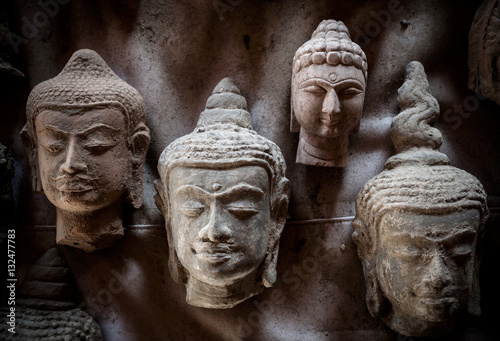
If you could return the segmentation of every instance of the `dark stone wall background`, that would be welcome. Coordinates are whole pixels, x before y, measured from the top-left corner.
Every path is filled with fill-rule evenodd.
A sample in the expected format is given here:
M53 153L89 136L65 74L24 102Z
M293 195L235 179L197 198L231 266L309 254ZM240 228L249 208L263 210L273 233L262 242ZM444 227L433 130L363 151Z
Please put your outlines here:
M491 212L481 276L483 318L462 323L452 339L476 336L483 340L497 335L499 297L496 276L499 261L500 153L500 108L492 101L479 98L467 88L467 38L472 18L481 1L407 0L312 1L216 0L212 1L132 0L20 0L1 5L8 17L10 34L14 39L11 52L12 64L26 75L24 79L7 78L2 81L0 141L13 151L15 169L13 184L15 210L11 213L17 229L17 276L20 284L29 265L55 242L55 209L42 195L31 193L31 172L18 134L25 122L25 105L29 92L36 84L58 74L74 51L85 47L97 51L119 76L137 89L144 97L152 140L145 167L143 207L137 210L129 206L125 208L126 236L114 247L90 254L71 248L62 248L74 273L82 298L82 307L97 319L107 340L391 340L402 339L369 315L364 302L363 274L351 238L355 199L363 184L383 169L384 161L395 152L389 137L391 119L398 113L397 90L402 85L405 65L415 59L425 66L432 93L441 105L441 116L436 125L443 134L444 142L441 150L449 155L453 165L474 174L483 184L490 197ZM184 287L173 282L167 270L167 243L162 220L153 200L157 160L164 147L173 140L192 131L211 91L222 77L232 77L247 100L255 131L279 144L286 159L292 188L288 222L282 237L276 286L232 309L219 311L192 307L186 304ZM342 20L350 30L353 40L363 45L368 59L368 84L360 132L351 138L349 165L344 169L311 167L294 163L299 134L289 133L291 62L296 49L304 43L322 19Z

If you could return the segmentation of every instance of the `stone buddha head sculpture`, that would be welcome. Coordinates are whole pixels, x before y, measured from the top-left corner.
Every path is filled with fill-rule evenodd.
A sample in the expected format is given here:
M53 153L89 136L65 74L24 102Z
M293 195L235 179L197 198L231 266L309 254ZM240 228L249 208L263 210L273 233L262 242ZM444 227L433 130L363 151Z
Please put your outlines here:
M253 130L245 99L229 77L220 81L207 101L206 108L201 114L196 128L193 132L174 141L166 147L159 159L158 168L161 179L155 182L158 194L155 198L159 209L164 214L170 251L169 266L171 274L176 282L185 284L187 288L186 301L191 305L208 308L230 308L271 286L276 281L276 267L280 237L286 219L289 196L289 182L285 175L286 166L279 147Z
M150 140L149 130L145 124L145 112L141 95L132 87L119 78L96 52L88 49L75 52L59 75L39 84L31 91L27 105L27 122L21 134L29 155L32 172L34 190L44 193L57 210L57 243L76 247L88 252L107 247L123 236L122 213L122 202L127 201L137 208L142 205L142 182L143 166Z
M46 251L29 269L22 283L15 302L15 312L12 311L13 307L9 306L0 307L0 333L2 333L2 340L8 341L23 340L69 340L98 341L102 340L102 334L98 323L78 305L76 288L71 271L62 253L55 247ZM13 322L8 315L15 317ZM13 327L14 332L8 332Z
M311 39L305 43L297 50L293 60L293 66L291 88L291 131L300 133L296 162L308 165L328 167L346 167L348 156L349 135L358 131L363 107L367 77L367 62L365 54L357 44L351 41L347 27L341 21L329 20L323 20L312 34Z
M438 336L452 332L457 314L463 310L476 315L480 313L478 276L479 262L479 245L489 213L486 202L486 195L480 182L472 175L451 165L447 156L438 151L442 141L441 133L431 125L439 116L439 105L429 90L426 76L422 64L413 61L406 68L406 81L399 90L399 104L402 111L393 120L390 134L398 153L387 160L384 171L365 184L357 197L353 239L357 245L365 276L367 306L372 316L379 317L392 329L401 334L418 337L423 336Z

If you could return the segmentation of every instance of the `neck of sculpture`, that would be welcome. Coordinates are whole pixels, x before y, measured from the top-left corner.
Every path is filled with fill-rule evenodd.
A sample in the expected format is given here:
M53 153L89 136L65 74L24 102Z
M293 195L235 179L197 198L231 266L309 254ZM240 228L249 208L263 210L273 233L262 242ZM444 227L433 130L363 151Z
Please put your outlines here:
M452 333L455 326L455 319L453 318L447 320L436 322L427 321L419 319L413 316L409 316L400 312L395 311L391 315L382 318L387 325L393 330L400 334L415 337L426 337L430 336L435 337Z
M344 135L330 138L316 136L308 134L301 128L300 133L299 144L297 152L296 163L299 163L309 165L327 167L347 167L348 153L349 139L348 135Z
M191 276L186 285L187 291L186 302L191 305L205 308L220 309L232 308L243 301L262 292L264 287L259 283L257 285L255 279L256 275L256 270L242 279L228 285L213 285L203 282L192 276Z
M124 233L122 219L122 203L119 200L111 205L96 211L88 212L69 212L57 208L57 227L56 240L58 245L67 245L81 249L87 252L90 252L110 246L117 240L123 237Z

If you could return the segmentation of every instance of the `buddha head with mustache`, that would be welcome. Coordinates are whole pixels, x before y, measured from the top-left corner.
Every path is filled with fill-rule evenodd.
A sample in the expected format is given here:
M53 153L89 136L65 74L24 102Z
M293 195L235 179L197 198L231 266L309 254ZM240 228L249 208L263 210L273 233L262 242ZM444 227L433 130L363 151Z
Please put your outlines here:
M367 307L372 316L381 318L392 330L404 335L414 337L436 337L452 333L459 315L480 315L479 269L485 225L489 215L486 193L478 179L465 171L452 166L448 157L439 151L442 141L442 134L433 125L439 117L439 106L437 100L432 96L423 66L418 61L407 64L405 83L400 87L398 100L401 111L393 120L391 128L391 137L397 153L386 161L384 170L366 183L361 190L356 201L356 216L353 222L354 231L352 237L357 246L365 277Z
M250 115L246 109L246 101L230 78L224 78L216 87L207 101L206 110L201 113L196 129L191 133L176 140L166 147L159 159L158 168L161 179L154 182L159 194L155 198L158 207L165 218L170 251L169 264L171 275L177 282L186 284L187 289L186 301L192 305L208 308L230 308L269 287L275 282L277 257L280 237L286 218L289 193L289 182L285 175L285 161L277 145L256 133L252 128Z
M142 205L142 180L143 166L150 139L149 130L145 124L145 114L142 97L137 91L118 77L97 53L91 50L80 50L75 52L59 75L37 85L30 94L27 105L27 122L21 134L29 155L32 170L34 190L44 193L57 210L57 243L76 247L88 252L107 247L123 236L122 213L122 202L127 201L137 208Z

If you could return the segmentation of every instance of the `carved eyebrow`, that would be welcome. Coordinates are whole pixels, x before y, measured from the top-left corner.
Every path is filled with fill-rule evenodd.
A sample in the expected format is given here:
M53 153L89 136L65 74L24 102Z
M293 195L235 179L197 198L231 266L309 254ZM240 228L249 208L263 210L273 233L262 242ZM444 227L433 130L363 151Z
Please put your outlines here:
M357 86L361 89L363 89L363 87L362 83L355 79L347 79L337 82L333 82L320 78L311 78L306 80L305 80L300 83L300 87L306 87L304 86L314 85L314 83L320 83L321 85L332 86L336 87L339 86L347 84L351 84Z
M257 187L242 183L231 187L225 191L220 193L216 193L216 197L220 197L224 198L235 194L240 194L253 195L259 198L261 198L265 197L265 192L261 189Z
M210 197L213 195L212 194L197 186L189 185L184 185L175 192L176 195L180 195L197 194L201 194L205 197Z
M120 129L111 126L103 123L97 123L86 129L82 130L79 130L75 133L78 135L82 135L86 134L95 130L102 129L110 130L115 133L120 131ZM62 130L58 127L51 125L46 125L41 128L42 129L37 130L37 133L47 130L57 133L67 135L71 133L68 131Z
M176 195L193 194L201 194L206 197L224 198L236 194L240 194L253 195L261 198L265 196L265 192L261 189L257 187L246 184L238 184L231 187L223 192L219 193L210 193L203 189L197 186L189 185L185 185L180 188L176 191Z
M475 230L467 228L468 229L465 229L461 230L447 238L442 239L441 241L449 243L454 243L458 240L468 239L470 238L474 238L477 234Z
M116 128L106 124L102 123L97 123L84 130L80 131L77 132L77 135L83 135L93 131L101 129L110 130L114 133L118 132L121 130L118 128Z
M67 135L70 133L65 131L64 131L55 126L51 125L44 125L41 129L37 129L37 133L40 133L46 130L47 130L54 133Z
M454 242L459 239L465 239L476 236L476 231L471 229L464 229L457 232L450 236L446 237L437 237L425 235L415 235L411 233L405 232L400 232L393 234L393 238L407 238L415 240L424 241L429 241L436 242L434 241L445 242L449 243Z

